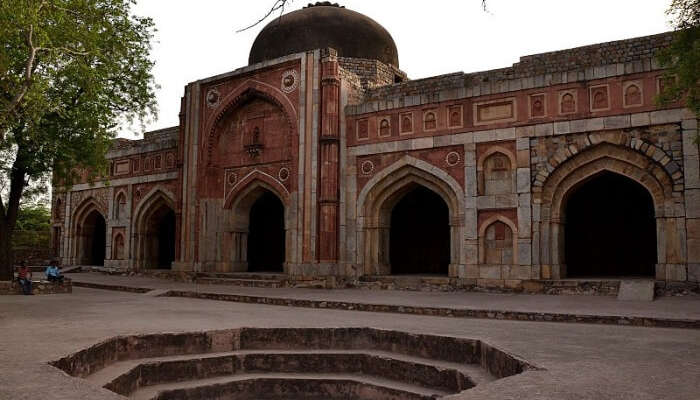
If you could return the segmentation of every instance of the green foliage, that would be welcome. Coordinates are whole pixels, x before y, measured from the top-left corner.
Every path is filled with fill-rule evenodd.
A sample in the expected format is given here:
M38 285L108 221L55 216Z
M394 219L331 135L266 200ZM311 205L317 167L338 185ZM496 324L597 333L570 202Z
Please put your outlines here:
M13 153L14 157L3 157L0 167L6 174L20 162L29 180L36 180L53 170L55 177L68 184L77 179L76 168L91 170L91 178L104 174L107 165L104 157L120 121L144 120L149 114L155 113L153 63L149 57L154 29L151 19L131 16L131 8L136 0L1 0L0 5L0 73L0 135L5 137L0 143L0 151Z
M13 234L12 239L12 245L14 249L48 249L50 238L50 226L51 214L50 209L45 205L40 203L38 204L32 204L22 205L19 210L16 226L16 230Z
M32 196L45 190L47 179L52 172L54 181L69 186L80 177L78 171L89 171L88 180L107 175L107 164L105 156L120 122L142 121L155 112L155 85L152 70L154 64L149 57L154 30L153 22L148 18L139 18L130 13L136 0L0 0L0 280L11 279L12 234L17 222L20 201L25 195L25 188Z
M50 231L26 231L18 230L13 233L12 240L12 246L15 251L19 250L25 253L28 250L32 252L50 251Z
M48 232L50 226L51 212L45 205L41 204L35 205L28 205L20 207L16 227L17 230L30 231L43 231Z
M658 54L659 63L666 68L664 91L657 100L661 105L676 101L684 101L686 107L694 111L696 115L700 116L700 0L674 0L666 13L672 17L672 21L676 29L674 41L669 48L665 49Z

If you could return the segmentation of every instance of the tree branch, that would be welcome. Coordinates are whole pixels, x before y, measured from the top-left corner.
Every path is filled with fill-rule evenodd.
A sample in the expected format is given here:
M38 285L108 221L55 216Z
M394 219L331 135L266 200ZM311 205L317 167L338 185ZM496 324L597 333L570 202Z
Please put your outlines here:
M3 117L13 113L26 94L31 84L32 74L34 70L34 64L37 53L37 48L34 47L33 42L33 25L30 23L26 37L26 41L29 48L29 55L25 65L24 79L20 91L16 94L2 114Z
M85 51L76 50L65 47L53 47L49 48L43 47L39 47L35 49L38 52L61 52L76 56L84 56L89 55L89 52Z
M264 16L254 23L244 28L237 30L236 33L243 32L252 28L258 25L267 19L271 15L278 10L280 10L280 18L284 12L284 9L287 4L292 2L294 0L275 0L272 6L267 12ZM487 5L487 0L481 0L481 6L484 12L488 12Z
M246 27L242 29L237 30L236 33L239 33L250 29L256 26L265 20L271 15L278 10L280 10L280 18L284 11L285 6L293 0L275 0L272 7L268 10L266 14L256 22L251 25Z

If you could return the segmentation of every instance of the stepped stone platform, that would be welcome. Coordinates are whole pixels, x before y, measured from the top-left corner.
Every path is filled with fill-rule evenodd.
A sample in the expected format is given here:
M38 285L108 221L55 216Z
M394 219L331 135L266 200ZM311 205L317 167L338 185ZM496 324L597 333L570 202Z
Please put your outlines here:
M432 399L462 392L483 384L524 372L541 370L524 360L479 340L409 333L399 331L355 327L351 328L245 328L204 332L141 335L115 337L50 363L72 376L82 377L95 384L132 399L145 400L188 399L289 399L293 398L334 399Z
M614 325L700 329L700 296L662 297L653 302L621 302L610 296L554 296L523 294L505 294L458 292L367 291L358 289L341 289L327 290L291 288L246 287L175 282L166 280L142 277L126 277L90 273L73 275L74 285L83 287L141 293L159 290L155 296L187 298L304 308L391 313L458 318L472 318L504 320L603 324Z
M479 284L475 279L458 278L436 275L367 275L356 278L347 278L332 276L293 276L280 273L266 272L199 272L154 269L139 271L135 276L165 279L178 282L192 282L241 287L278 288L352 289L417 291L422 292L469 292L492 293L514 293L560 295L617 296L622 282L630 277L595 277L552 280L522 280L511 286ZM700 284L691 282L670 282L652 280L656 296L700 295ZM83 270L113 275L135 275L124 270L101 267L84 267Z

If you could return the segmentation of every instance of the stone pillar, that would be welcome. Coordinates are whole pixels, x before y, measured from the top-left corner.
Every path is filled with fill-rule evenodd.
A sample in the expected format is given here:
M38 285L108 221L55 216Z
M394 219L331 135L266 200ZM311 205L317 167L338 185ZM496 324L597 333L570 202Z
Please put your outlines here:
M529 137L516 138L517 164L516 174L517 212L518 236L517 240L518 246L517 260L519 265L530 270L528 278L533 279L540 279L540 267L533 267L532 252L532 216L531 205L532 201L531 186L530 151L530 146Z
M196 251L198 207L197 188L199 145L200 106L201 88L200 83L192 83L185 87L185 96L181 103L181 136L179 141L180 151L178 158L178 164L183 166L180 170L179 189L178 209L181 210L180 217L176 222L180 228L176 232L178 236L176 242L178 247L176 260L173 264L173 270L186 271L197 271L199 267Z
M321 65L321 118L319 144L320 187L319 204L319 230L318 255L320 262L337 262L338 256L338 223L339 189L338 185L339 175L339 113L340 87L339 70L336 52L330 48L322 52Z
M465 267L464 271L458 271L459 278L466 278L477 279L479 276L478 243L478 217L476 202L477 204L477 169L476 146L474 143L468 143L464 145L465 173L465 204L464 241Z
M698 119L692 114L682 121L682 141L683 150L685 205L687 253L687 280L693 282L700 282L700 148L695 141L698 134Z

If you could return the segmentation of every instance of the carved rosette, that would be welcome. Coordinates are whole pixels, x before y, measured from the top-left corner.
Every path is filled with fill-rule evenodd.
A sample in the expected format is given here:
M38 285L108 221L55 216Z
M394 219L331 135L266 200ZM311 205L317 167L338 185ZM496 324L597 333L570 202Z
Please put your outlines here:
M459 164L461 160L461 157L459 153L455 151L451 151L446 155L445 160L446 165L450 167L453 167Z
M282 91L288 94L294 91L298 86L298 80L299 82L298 74L296 70L289 70L282 73L281 86Z
M371 175L374 171L375 167L374 163L370 160L366 160L361 163L360 168L361 173L366 176Z
M221 99L221 95L219 91L214 88L212 88L207 91L205 99L206 103L209 108L213 108L217 107L220 103Z

